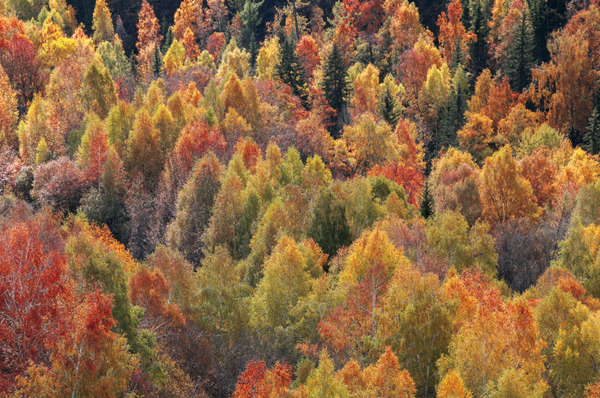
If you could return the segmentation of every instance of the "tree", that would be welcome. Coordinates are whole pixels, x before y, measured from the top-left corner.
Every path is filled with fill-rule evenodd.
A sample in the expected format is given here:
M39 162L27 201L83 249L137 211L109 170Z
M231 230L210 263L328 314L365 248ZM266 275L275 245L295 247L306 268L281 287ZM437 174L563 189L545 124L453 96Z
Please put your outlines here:
M95 6L93 16L93 32L94 30L93 38L96 45L98 45L104 41L109 41L113 40L114 34L114 29L113 25L110 11L107 5L105 0L97 0Z
M127 220L125 212L125 175L123 163L120 158L114 147L110 147L103 163L98 189L93 189L82 197L81 202L81 208L87 219L100 225L105 224L109 229L114 237L120 241L125 241L125 227Z
M17 94L17 100L19 115L25 114L35 95L42 87L44 83L45 77L37 57L33 43L23 34L17 34L9 42L6 51L0 51L0 62L13 87Z
M111 314L112 300L109 296L96 292L82 296L76 308L70 309L73 313L65 326L68 331L59 339L50 343L53 349L49 366L35 364L28 368L29 379L24 380L21 392L27 395L43 397L64 396L93 396L98 395L115 398L124 393L138 361L130 352L125 338L112 331L115 322Z
M463 381L459 374L454 371L451 371L444 377L439 386L437 390L437 396L440 398L471 398L472 396L471 392L466 389Z
M200 261L203 257L203 251L202 236L208 226L217 194L220 190L220 180L224 169L214 154L210 153L197 161L187 182L179 193L175 217L167 232L167 240L170 246L180 251L186 259L195 267L200 266Z
M452 87L450 73L448 66L444 63L439 70L434 64L427 73L427 80L419 92L418 103L420 109L430 129L432 135L429 139L429 152L431 157L441 149L440 141L441 137L440 130L442 118L446 109Z
M254 0L247 0L244 5L243 9L239 13L243 26L241 33L242 45L250 52L251 56L252 62L256 59L258 48L256 40L258 26L261 20L259 11L265 0L256 3Z
M508 51L508 56L504 66L505 72L509 79L513 90L520 93L529 83L531 78L531 69L535 66L534 57L534 47L533 34L529 20L529 16L526 7L523 7L518 16L519 17L516 28L515 37L509 46Z
M442 133L441 131L440 143L442 147L458 146L458 140L457 132L462 128L465 122L465 113L467 109L467 95L469 87L463 68L460 65L455 68L455 73L452 80L452 89L447 110L441 123Z
M17 137L13 132L17 119L18 114L17 105L17 97L16 93L11 87L9 79L1 65L0 66L0 147L6 146L10 146L14 148L18 147Z
M244 182L234 168L236 163L240 161L239 157L234 156L230 163L226 172L221 181L221 188L216 198L209 227L205 234L205 243L209 251L219 245L225 246L234 259L239 259L239 252L240 248L238 244L239 223L243 212L243 196Z
M309 398L346 398L349 396L347 388L341 381L335 378L334 365L329 355L326 350L320 352L319 361L319 366L311 371L306 382L306 390Z
M321 87L323 91L328 104L333 109L340 114L348 99L349 92L348 83L346 79L347 71L347 67L344 61L339 47L337 43L334 43L333 47L326 61L323 71L323 79L321 83ZM339 127L333 135L335 139L338 134Z
M351 245L343 261L343 267L340 272L336 293L343 297L343 301L320 322L318 328L320 337L327 347L331 348L341 359L352 357L363 363L367 363L375 359L381 344L381 331L382 325L378 316L381 310L390 281L396 269L405 265L408 261L399 249L395 248L390 241L386 232L376 227L372 231L367 230Z
M486 160L480 175L481 182L480 189L484 217L491 222L502 221L512 217L525 217L536 218L542 210L536 204L531 185L521 174L520 168L512 156L512 151L509 146L505 146Z
M379 85L378 95L377 112L393 129L395 127L403 112L404 108L401 103L401 101L404 95L404 86L395 84L394 78L389 73L385 78L383 83Z
M428 396L432 393L437 381L436 372L437 367L436 363L446 350L452 336L452 306L445 296L437 276L429 273L423 275L414 265L404 261L394 272L388 290L385 295L379 319L382 329L381 338L384 344L389 344L401 365L409 371L421 396Z
M416 391L415 384L407 370L402 370L396 356L388 345L376 364L368 367L363 372L369 394L380 397L389 398L395 397L402 398L414 398Z
M165 69L168 75L172 74L182 67L185 60L185 50L182 44L176 39L174 39L171 45L165 54L164 59L164 63Z
M311 35L303 35L297 42L295 52L299 59L299 61L304 69L306 81L310 82L312 81L313 73L320 64L319 47L317 43Z
M594 108L590 116L589 120L586 134L584 138L584 146L586 150L590 153L595 155L600 152L600 115L597 110L597 108Z
M370 64L359 73L358 73L354 79L353 84L355 94L352 100L352 107L353 114L360 115L366 112L375 113L377 104L377 97L379 85L379 70Z
M33 188L31 192L32 197L42 204L50 206L57 212L75 212L84 193L86 187L84 182L81 177L80 172L74 163L67 157L63 157L48 162L37 167L34 173L34 179Z
M308 87L305 78L305 72L298 56L296 55L294 46L289 37L283 37L280 39L281 45L279 61L275 67L275 74L283 83L289 85L293 94L299 97L302 101L304 107L308 109Z
M136 115L132 130L129 135L127 142L126 169L130 176L133 177L140 173L144 179L144 183L147 188L153 188L155 185L164 166L164 158L161 151L160 144L160 132L154 127L150 115L146 109L141 108Z
M83 80L83 98L88 109L92 112L96 113L100 118L104 119L108 115L109 111L117 101L114 84L108 70L100 63L93 62L89 67L85 73Z
M297 243L292 238L282 237L278 242L271 255L264 263L264 275L257 287L256 291L251 304L252 323L255 328L272 330L289 327L293 321L291 310L301 298L309 293L311 288L309 271L304 257Z
M89 185L99 188L101 183L101 175L103 171L104 164L108 156L109 148L109 140L105 124L96 117L92 117L87 126L78 151L78 164L82 171L82 176Z
M61 248L63 241L57 229L57 220L52 218L48 213L42 213L34 218L19 220L3 221L0 227L2 233L0 239L0 318L13 320L0 325L0 346L3 353L0 363L1 374L0 381L0 392L8 394L15 391L17 376L24 376L29 361L36 363L42 363L49 353L44 342L55 338L67 316L61 310L61 301L68 299L70 289L65 255Z
M314 199L311 220L309 224L307 233L323 250L333 258L339 249L344 246L348 246L351 242L351 236L349 227L346 219L345 208L344 206L327 187L322 187Z
M448 6L448 16L444 11L439 15L437 23L440 30L439 40L445 62L453 66L453 72L460 64L464 68L468 67L468 47L470 43L477 40L477 36L472 32L467 31L461 21L463 10L460 0L453 0Z
M365 173L371 168L376 165L384 165L398 160L398 145L397 136L392 133L390 126L386 123L381 121L377 122L375 116L370 113L364 113L353 126L349 126L344 129L343 137L353 152L357 162L358 169Z
M562 31L554 35L549 44L551 60L532 72L532 80L536 87L532 92L532 97L535 103L548 109L547 117L549 124L558 129L564 134L568 134L572 142L576 145L581 143L588 120L593 108L593 103L588 99L593 97L597 84L597 74L594 69L594 60L591 55L590 46L582 31L573 33Z
M197 294L196 304L193 309L194 314L207 331L225 339L233 340L247 329L250 319L251 288L240 281L240 276L236 269L236 264L224 247L218 246L212 253L208 253L202 261L202 266L197 268Z
M434 214L434 200L429 189L429 185L427 181L426 181L421 200L420 207L420 212L423 218L427 219Z
M281 65L280 54L280 41L278 36L274 36L261 47L256 61L258 74L258 77L262 79L272 79L276 71L279 63Z

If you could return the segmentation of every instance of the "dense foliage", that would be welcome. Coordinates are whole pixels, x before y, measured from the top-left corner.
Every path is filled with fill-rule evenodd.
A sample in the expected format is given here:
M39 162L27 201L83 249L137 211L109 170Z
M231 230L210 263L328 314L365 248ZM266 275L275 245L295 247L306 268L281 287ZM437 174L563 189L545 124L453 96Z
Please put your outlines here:
M599 397L600 389L600 10L595 2L526 0L453 0L449 2L394 0L356 0L324 1L188 0L155 8L149 1L83 0L0 0L0 397L438 397L442 398Z

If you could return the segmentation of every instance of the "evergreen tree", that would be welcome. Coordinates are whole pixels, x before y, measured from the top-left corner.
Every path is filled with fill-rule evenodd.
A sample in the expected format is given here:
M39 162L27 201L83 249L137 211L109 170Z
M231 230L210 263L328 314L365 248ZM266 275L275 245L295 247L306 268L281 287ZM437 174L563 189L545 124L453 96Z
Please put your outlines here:
M440 130L440 148L447 148L451 146L458 147L458 138L457 133L463 126L465 122L465 113L467 109L467 102L469 87L466 75L461 65L459 65L452 80L452 89L448 106L442 118Z
M402 113L401 109L398 105L398 100L392 93L387 85L379 101L377 109L379 114L390 126L395 127Z
M323 79L321 85L326 99L329 105L334 109L339 112L346 103L349 92L347 77L347 68L345 64L340 50L337 44L335 42L326 62L323 73Z
M251 54L253 63L256 57L258 47L255 39L258 26L261 20L259 16L259 9L265 1L256 2L253 0L247 0L244 5L243 9L239 13L243 26L241 33L241 43ZM252 47L256 48L253 55L252 51Z
M174 35L172 30L172 26L169 26L169 27L166 33L164 42L162 48L162 54L165 55L171 46L173 42L174 38Z
M424 189L422 195L420 206L420 213L426 220L434 214L434 200L432 195L429 189L428 182L426 180Z
M460 35L457 35L455 49L456 47L456 51L454 51L449 67L451 72L455 72L459 67L464 67L465 63L465 55L462 48L462 40Z
M505 73L509 79L511 87L514 91L519 92L528 85L531 79L531 69L535 64L533 57L534 48L535 48L532 31L527 15L524 10L521 15L516 34L515 39L511 44L508 50L508 57L505 66Z
M304 107L308 109L308 86L305 77L304 69L295 51L295 47L289 37L282 36L280 39L281 44L280 51L280 58L278 63L275 67L276 76L285 84L289 85L294 95L298 96L302 101Z
M470 63L471 73L473 77L478 76L483 69L485 69L487 63L488 51L487 39L489 34L489 28L488 24L491 14L490 0L470 0L469 13L471 16L471 25L469 30L477 36L477 40L471 42L470 49L471 61Z
M600 114L596 107L595 107L589 119L589 123L588 127L587 132L584 138L584 148L590 153L594 155L600 153Z
M546 0L527 0L527 7L529 11L529 15L534 43L534 54L538 63L548 61L549 57L549 53L547 47L547 33L546 14L547 10L546 5Z
M155 44L155 46L152 58L152 70L155 78L159 78L163 71L164 65L161 54L158 44Z
M349 85L347 79L347 69L340 50L336 42L334 43L333 48L326 61L323 73L323 79L321 85L325 98L330 106L337 111L339 121L342 111L346 104L349 93ZM337 138L341 129L340 122L331 127L333 136Z

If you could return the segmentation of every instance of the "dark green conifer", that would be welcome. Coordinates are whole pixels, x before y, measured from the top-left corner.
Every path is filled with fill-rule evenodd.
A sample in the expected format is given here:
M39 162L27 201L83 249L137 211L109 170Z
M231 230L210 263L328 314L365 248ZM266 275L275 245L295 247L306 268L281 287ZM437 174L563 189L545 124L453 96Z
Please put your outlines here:
M600 153L600 114L596 107L595 107L589 119L588 129L584 138L584 148L590 153L594 155Z
M398 106L399 100L391 93L390 88L386 86L385 90L381 96L379 100L377 109L380 117L386 121L393 128L395 127L402 113Z
M535 46L534 43L532 30L526 13L524 10L518 22L517 30L513 41L508 48L508 57L505 66L505 73L509 79L511 87L515 92L520 92L528 85L531 80L531 68L535 66L533 55Z
M164 65L161 54L158 44L155 44L155 46L152 58L152 71L154 75L155 78L159 78L163 71Z
M280 50L280 59L275 69L276 75L283 83L289 85L293 94L299 97L302 101L304 107L309 108L308 97L308 86L305 77L304 69L295 51L295 47L289 37L281 36L280 41L281 45Z
M169 26L169 27L166 33L164 43L162 47L162 52L163 56L165 55L172 44L174 39L174 35L172 30L172 26Z
M425 185L423 191L420 206L420 212L423 218L427 219L434 214L434 200L429 189L428 183L426 180Z
M341 121L343 110L347 103L347 99L349 94L349 84L347 80L347 68L337 43L334 43L333 48L327 59L323 72L323 79L321 83L321 87L324 93L325 98L330 106L337 112L337 119L330 128L330 132L337 139L341 130Z

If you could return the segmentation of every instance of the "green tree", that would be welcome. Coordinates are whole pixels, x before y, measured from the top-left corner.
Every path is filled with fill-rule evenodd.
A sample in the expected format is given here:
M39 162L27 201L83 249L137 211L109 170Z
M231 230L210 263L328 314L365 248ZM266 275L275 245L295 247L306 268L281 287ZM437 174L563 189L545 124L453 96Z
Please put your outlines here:
M164 69L164 63L162 57L162 53L161 53L157 42L156 41L154 48L151 61L152 72L154 76L154 78L159 78L161 75Z
M465 123L465 113L468 109L467 104L467 100L469 93L469 84L465 72L460 64L455 71L452 81L452 90L450 94L450 98L447 111L444 114L441 122L440 135L440 147L445 148L458 146L458 137L457 132L462 128Z
M198 268L197 275L198 297L197 311L200 322L210 331L219 335L226 335L230 338L245 330L250 320L249 313L250 298L252 289L240 281L239 274L236 270L236 264L224 247L219 246L202 261L202 267Z
M504 66L505 68L505 73L508 77L513 91L520 92L528 85L531 80L531 68L535 66L534 55L534 41L533 34L526 9L520 12L515 38L508 48L508 56Z
M428 181L425 181L425 186L423 190L420 206L420 212L423 218L427 219L434 214L434 200L432 195L429 189Z
M243 8L239 13L243 26L241 33L241 37L242 43L246 49L250 52L252 61L253 63L256 58L258 52L258 48L256 40L257 30L261 20L259 11L265 0L256 3L254 0L246 0Z
M332 258L336 254L340 247L350 245L352 241L349 227L347 221L344 206L327 187L322 187L319 191L313 202L312 213L307 233L309 237L313 238L318 245Z
M88 68L85 73L83 83L83 98L87 108L98 115L102 119L106 118L112 106L117 103L117 98L112 79L109 72L101 62L93 62Z
M321 83L325 98L330 106L337 111L339 116L347 102L349 93L349 84L347 80L347 67L344 61L343 56L337 44L338 43L334 43L333 48L326 61L323 72L323 79ZM337 138L340 130L340 126L334 126L333 136Z
M167 239L169 245L180 251L186 259L195 267L199 266L203 255L202 236L209 224L216 197L221 187L220 179L224 169L214 154L210 153L196 163L188 180L182 189L178 196L175 218L168 228Z
M595 107L589 119L588 129L584 138L584 148L590 153L594 155L600 153L600 115L596 107Z
M295 47L290 38L283 35L280 39L280 54L279 61L275 68L276 75L283 83L289 85L292 90L292 93L300 98L304 107L309 108L308 97L308 86L305 77L304 69L295 51Z

